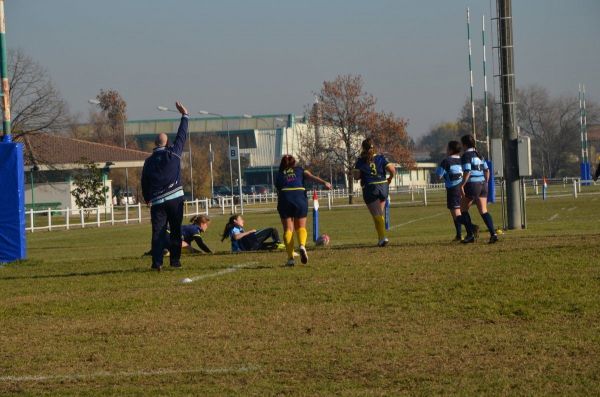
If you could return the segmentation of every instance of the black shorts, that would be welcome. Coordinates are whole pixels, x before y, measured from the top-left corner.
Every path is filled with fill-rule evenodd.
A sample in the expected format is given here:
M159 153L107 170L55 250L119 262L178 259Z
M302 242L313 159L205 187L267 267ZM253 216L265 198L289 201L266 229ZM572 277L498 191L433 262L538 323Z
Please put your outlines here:
M284 192L279 195L277 208L280 218L303 218L307 217L308 211L308 204L305 191L296 191L292 192Z
M465 189L465 196L470 199L487 198L487 185L484 180L484 182L468 182L465 186L464 191Z
M367 205L372 203L377 200L382 201L386 201L388 196L389 191L389 187L387 182L382 183L374 184L369 184L363 187L362 194L363 192L363 197L364 201Z
M461 207L460 203L461 199L460 192L460 185L457 186L449 188L447 188L447 208L451 210L454 209L460 209Z

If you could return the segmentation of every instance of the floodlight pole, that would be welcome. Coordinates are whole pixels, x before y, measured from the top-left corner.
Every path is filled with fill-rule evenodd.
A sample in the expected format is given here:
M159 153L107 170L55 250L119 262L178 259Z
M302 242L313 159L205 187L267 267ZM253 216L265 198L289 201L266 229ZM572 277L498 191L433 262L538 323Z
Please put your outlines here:
M511 0L497 0L499 32L499 39L500 80L503 127L503 144L505 151L505 173L507 200L507 213L508 229L523 228L521 213L522 209L521 191L518 158L518 133L515 120L516 113L515 108L515 79L513 47L512 11Z
M6 44L5 35L5 23L4 4L4 0L0 0L0 75L2 83L3 132L2 142L11 142L11 125L10 102L9 84L8 80Z

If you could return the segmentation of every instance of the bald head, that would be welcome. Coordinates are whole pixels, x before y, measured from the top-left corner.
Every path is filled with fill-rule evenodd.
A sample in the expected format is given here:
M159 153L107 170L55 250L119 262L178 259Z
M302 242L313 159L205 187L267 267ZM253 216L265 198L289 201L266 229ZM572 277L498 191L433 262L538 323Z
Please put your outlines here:
M155 146L158 147L163 147L167 145L168 139L167 135L165 133L161 133L157 135L155 139Z

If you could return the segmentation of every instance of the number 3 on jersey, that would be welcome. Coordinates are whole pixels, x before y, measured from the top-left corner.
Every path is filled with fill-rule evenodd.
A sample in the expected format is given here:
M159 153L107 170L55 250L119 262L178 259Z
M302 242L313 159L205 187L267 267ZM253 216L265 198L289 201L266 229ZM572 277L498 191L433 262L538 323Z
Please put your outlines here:
M372 162L370 164L371 175L377 175L377 171L376 164Z

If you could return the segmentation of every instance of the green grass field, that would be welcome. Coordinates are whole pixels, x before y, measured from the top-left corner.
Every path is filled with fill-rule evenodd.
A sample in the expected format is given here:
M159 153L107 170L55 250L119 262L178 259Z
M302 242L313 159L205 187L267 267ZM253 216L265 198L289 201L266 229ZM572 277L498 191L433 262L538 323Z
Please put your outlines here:
M391 245L383 249L374 247L376 237L366 207L344 208L321 212L321 231L332 236L330 247L310 250L310 265L284 269L285 255L280 252L230 255L228 243L218 242L226 217L215 217L205 239L218 252L214 255L184 255L182 269L149 272L150 260L140 256L149 247L150 229L148 224L28 234L29 260L0 268L0 396L13 395L399 395L600 395L600 196L591 196L569 197L528 201L529 229L504 233L499 244L486 245L487 236L469 247L451 242L453 232L450 217L441 202L423 208L401 205L392 209ZM247 228L279 225L276 214L248 214ZM500 221L497 205L492 209L497 225ZM196 281L182 285L183 277L191 277Z

